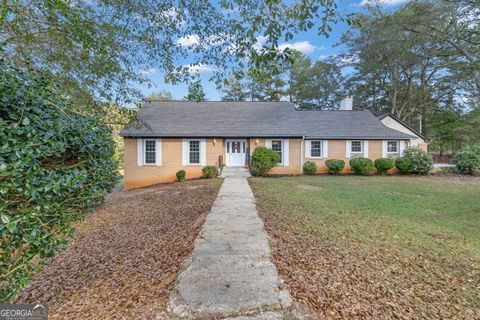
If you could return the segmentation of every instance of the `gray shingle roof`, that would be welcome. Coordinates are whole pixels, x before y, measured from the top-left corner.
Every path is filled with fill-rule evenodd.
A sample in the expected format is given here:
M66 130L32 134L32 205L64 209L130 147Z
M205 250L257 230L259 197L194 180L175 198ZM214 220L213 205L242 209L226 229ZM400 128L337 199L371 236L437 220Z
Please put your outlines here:
M270 137L296 137L342 139L409 139L413 136L389 128L382 124L380 120L368 111L297 111L290 102L197 102L171 101L169 102L153 102L145 104L139 111L138 118L145 125L141 127L130 125L121 131L120 135L126 137Z

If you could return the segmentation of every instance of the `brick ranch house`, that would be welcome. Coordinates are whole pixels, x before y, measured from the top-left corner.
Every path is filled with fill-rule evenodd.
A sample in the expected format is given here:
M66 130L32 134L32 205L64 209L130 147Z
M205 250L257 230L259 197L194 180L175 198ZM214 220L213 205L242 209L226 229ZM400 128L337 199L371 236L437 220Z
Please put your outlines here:
M202 175L201 168L207 165L234 167L244 167L248 162L251 154L256 147L265 146L279 152L282 161L270 172L274 174L301 174L304 162L309 161L317 162L318 172L328 172L324 162L328 158L345 159L347 166L344 171L349 172L348 162L350 158L360 156L374 159L382 157L398 157L408 146L416 146L425 149L427 141L423 136L394 117L388 115L378 118L368 111L351 111L351 98L342 100L340 111L298 111L291 102L194 102L176 101L147 103L139 111L138 116L141 126L131 124L122 130L120 134L124 139L124 151L125 167L124 185L127 190L157 183L174 181L176 172L181 169L185 169L187 178L196 178Z

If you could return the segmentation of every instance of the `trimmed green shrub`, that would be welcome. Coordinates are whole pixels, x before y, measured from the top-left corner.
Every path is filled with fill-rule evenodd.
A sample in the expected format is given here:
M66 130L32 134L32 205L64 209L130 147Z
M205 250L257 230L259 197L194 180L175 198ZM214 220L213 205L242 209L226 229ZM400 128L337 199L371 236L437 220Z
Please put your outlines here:
M316 174L317 170L317 166L315 162L309 161L308 161L304 163L303 168L303 173L306 175L312 175Z
M329 173L333 175L339 174L344 168L345 166L345 161L338 159L329 159L325 161L325 163L329 170Z
M378 172L378 173L383 174L387 173L387 171L395 167L395 160L390 158L379 158L374 161L374 165Z
M424 151L418 148L408 148L404 153L403 157L407 158L411 160L412 166L410 173L421 174L428 174L432 170L434 166L434 162L432 156L428 154Z
M185 180L186 173L185 170L180 170L176 173L176 177L179 182L180 180L180 182Z
M202 172L204 177L206 178L210 178L217 177L218 175L218 171L216 166L206 166L202 168Z
M463 174L467 174L472 175L470 174L480 173L480 145L476 145L472 146L466 146L456 153L453 159L455 164L458 171Z
M27 285L34 273L44 265L47 259L66 246L68 239L75 233L71 223L83 218L85 212L93 205L102 201L105 193L111 191L119 181L118 164L114 159L115 146L111 131L97 118L79 114L66 95L58 89L56 81L47 74L35 73L16 68L0 60L0 163L0 301L4 302L11 301L17 292Z
M411 172L412 168L412 162L410 158L402 157L395 159L395 166L400 173L403 174L407 174Z
M358 158L354 158L349 161L350 166L353 172L359 175L367 175L371 174L374 170L375 169L374 164L372 160L367 158L360 157Z
M253 168L253 176L265 176L271 169L277 165L280 160L279 154L271 149L264 147L257 147L252 154Z

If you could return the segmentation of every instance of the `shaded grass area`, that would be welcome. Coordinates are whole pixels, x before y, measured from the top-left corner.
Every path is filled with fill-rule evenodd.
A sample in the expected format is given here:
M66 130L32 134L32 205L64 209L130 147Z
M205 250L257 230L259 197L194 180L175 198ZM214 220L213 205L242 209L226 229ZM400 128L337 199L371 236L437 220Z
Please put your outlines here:
M222 179L210 179L160 185L129 191L114 193L108 196L106 203L91 213L87 219L76 225L77 233L67 250L55 256L34 278L30 285L18 297L16 303L49 303L49 319L154 319L156 315L164 311L171 285L180 271L181 265L193 248L193 243L221 185Z
M465 319L480 318L480 179L475 177L441 176L420 177L394 176L361 177L353 176L314 176L310 177L289 177L273 179L252 178L250 182L257 200L259 210L271 237L273 256L282 277L297 300L314 310L316 314L331 318L350 318L354 317L375 318L461 318Z

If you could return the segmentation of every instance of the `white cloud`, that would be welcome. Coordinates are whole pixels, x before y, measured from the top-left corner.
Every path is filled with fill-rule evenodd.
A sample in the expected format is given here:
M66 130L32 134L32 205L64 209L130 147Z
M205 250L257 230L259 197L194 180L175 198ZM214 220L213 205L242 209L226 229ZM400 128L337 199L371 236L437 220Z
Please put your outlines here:
M178 13L175 7L171 7L166 10L159 13L160 15L165 17L176 18L178 15Z
M257 51L261 50L266 42L267 42L268 37L264 36L257 36L256 38L256 42L253 46L253 48Z
M321 54L323 55L319 55L317 60L321 60L322 61L330 59L337 57L337 55L335 54Z
M184 47L190 47L196 45L197 45L201 42L200 41L197 35L188 35L180 38L175 42L178 42L176 43Z
M392 6L404 3L410 1L408 0L362 0L360 3L361 6L374 5L379 4L383 6Z
M317 49L317 47L313 45L308 41L299 41L301 42L289 43L284 43L279 45L279 49L283 51L284 49L288 48L296 50L301 52L305 54L309 54L316 50ZM319 49L324 49L322 48L318 48Z
M199 74L211 72L215 71L218 69L216 67L204 64L201 64L197 65L184 65L183 67L187 69L189 73L194 74Z
M308 41L299 41L301 42L287 43L279 44L278 49L282 51L286 49L287 47L301 52L305 54L309 54L318 49L322 50L326 48L322 47L317 47L313 45ZM253 48L257 51L261 50L269 38L265 36L259 36L257 37L256 38L256 42L253 46Z
M203 47L207 48L211 46L218 45L220 45L225 42L228 38L227 36L223 34L215 35L211 35L203 39L201 39L198 35L194 34L191 34L177 39L176 43L182 47L191 48L202 45Z
M156 68L148 68L140 70L140 74L144 75L145 76L150 76L152 75L157 71Z

